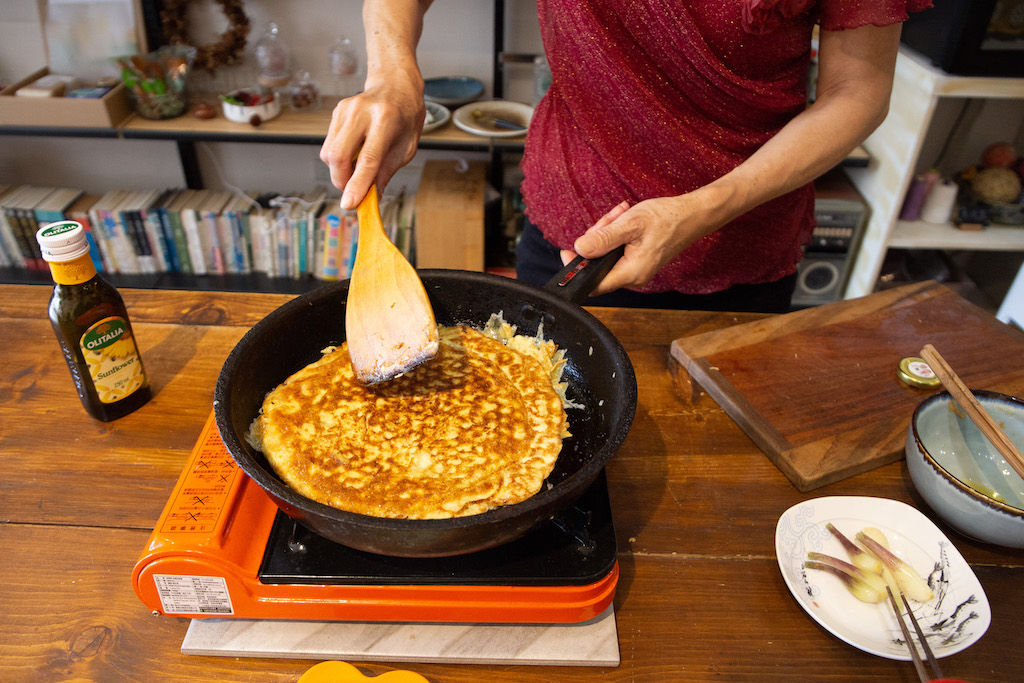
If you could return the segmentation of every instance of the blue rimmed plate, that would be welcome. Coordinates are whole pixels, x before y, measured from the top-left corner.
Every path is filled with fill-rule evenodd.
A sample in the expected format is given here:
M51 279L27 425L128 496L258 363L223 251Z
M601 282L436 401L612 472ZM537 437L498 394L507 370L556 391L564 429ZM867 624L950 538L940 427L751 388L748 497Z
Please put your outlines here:
M451 76L425 79L424 99L451 108L458 107L477 99L484 93L484 84L479 80L474 78L461 76Z

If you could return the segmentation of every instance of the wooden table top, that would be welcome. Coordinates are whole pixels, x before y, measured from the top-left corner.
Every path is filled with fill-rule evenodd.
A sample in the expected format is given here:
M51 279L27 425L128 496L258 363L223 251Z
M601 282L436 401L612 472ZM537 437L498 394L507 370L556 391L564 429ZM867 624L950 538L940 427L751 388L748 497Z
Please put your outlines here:
M379 675L395 668L411 669L436 682L498 681L866 680L917 681L912 664L866 654L839 640L808 617L787 590L774 555L774 533L779 516L795 503L825 495L872 495L908 502L933 519L971 564L992 603L992 625L978 643L941 661L947 676L974 682L1024 680L1024 655L1016 616L1024 613L1024 554L975 543L945 526L918 496L901 461L805 494L796 490L710 397L694 385L668 354L671 340L756 319L755 315L697 312L592 309L626 347L636 371L640 398L631 432L607 469L622 569L615 604L621 662L617 668L357 663L365 675ZM94 421L82 410L45 313L50 288L31 284L0 286L0 456L0 548L0 681L295 681L314 661L192 656L179 653L189 619L152 615L131 590L131 572L210 411L215 380L229 351L248 328L291 297L287 295L123 289L154 391L151 403L112 424Z

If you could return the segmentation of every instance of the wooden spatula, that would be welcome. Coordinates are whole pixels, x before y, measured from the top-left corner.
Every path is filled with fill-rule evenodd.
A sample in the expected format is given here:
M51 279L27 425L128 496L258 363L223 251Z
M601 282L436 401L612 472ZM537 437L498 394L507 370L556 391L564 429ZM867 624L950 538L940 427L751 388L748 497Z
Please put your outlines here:
M438 351L438 331L433 311L424 287L415 270L385 234L381 219L376 185L372 185L357 209L359 228L356 258L351 275L346 307L346 334L352 365L357 381L370 385L391 379L432 358Z

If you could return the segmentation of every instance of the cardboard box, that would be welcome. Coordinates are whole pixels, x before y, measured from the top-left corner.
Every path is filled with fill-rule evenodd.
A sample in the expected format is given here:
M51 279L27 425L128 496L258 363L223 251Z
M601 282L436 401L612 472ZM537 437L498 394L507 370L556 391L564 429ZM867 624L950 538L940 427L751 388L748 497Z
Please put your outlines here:
M22 97L14 95L17 90L34 82L49 73L49 69L44 67L0 92L0 125L15 126L80 128L113 128L119 125L134 112L123 83L119 83L101 98L92 99L59 97Z

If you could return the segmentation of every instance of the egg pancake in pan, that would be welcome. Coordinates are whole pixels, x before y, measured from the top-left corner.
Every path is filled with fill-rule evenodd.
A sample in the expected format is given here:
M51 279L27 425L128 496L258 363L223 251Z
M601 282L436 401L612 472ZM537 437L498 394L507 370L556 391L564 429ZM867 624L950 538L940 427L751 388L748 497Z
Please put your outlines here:
M440 350L434 359L393 380L368 387L356 382L345 345L325 349L325 356L297 372L268 394L250 432L250 441L262 451L278 475L301 495L340 509L379 517L431 519L470 515L524 500L537 493L553 468L568 430L561 373L562 355L551 341L518 335L498 317L488 324L488 335L468 327L440 327Z

